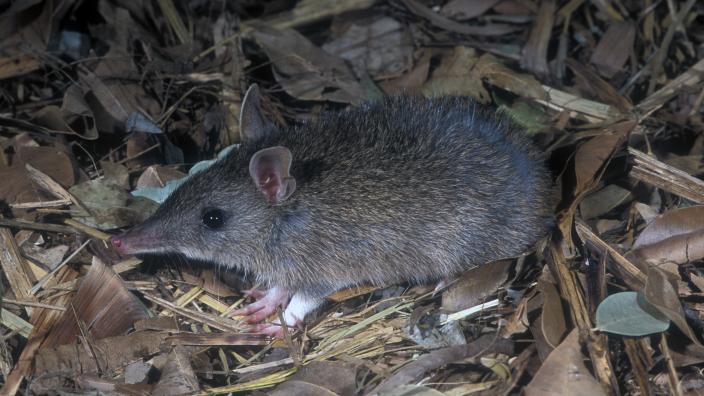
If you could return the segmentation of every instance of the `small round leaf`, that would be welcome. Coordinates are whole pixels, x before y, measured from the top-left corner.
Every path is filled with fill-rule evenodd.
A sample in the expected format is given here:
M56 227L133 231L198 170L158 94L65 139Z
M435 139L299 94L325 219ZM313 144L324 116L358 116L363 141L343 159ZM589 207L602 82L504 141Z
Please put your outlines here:
M669 327L670 321L663 315L644 298L641 293L629 291L617 293L609 296L598 306L596 314L596 320L597 330L627 336L642 336L650 334L664 332Z

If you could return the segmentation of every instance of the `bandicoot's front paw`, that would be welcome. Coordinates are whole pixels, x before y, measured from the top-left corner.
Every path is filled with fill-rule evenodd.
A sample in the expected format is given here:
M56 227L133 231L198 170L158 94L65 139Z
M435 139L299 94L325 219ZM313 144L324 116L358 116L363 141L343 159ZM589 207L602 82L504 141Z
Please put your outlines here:
M254 290L248 291L247 294L257 299L257 301L246 306L231 313L231 316L242 316L247 323L258 323L263 321L275 312L278 307L285 307L289 299L289 294L286 290L276 287L274 287L265 293L260 291Z
M272 314L276 311L277 305L264 302L260 300L235 311L233 311L232 316L241 316L248 323L258 323L263 321Z

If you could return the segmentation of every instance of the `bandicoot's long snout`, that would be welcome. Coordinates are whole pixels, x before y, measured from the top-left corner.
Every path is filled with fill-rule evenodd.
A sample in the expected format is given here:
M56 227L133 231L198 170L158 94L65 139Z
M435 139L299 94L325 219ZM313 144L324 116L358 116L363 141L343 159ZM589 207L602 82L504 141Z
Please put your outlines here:
M150 231L150 229L143 226L139 226L121 234L110 238L110 243L115 250L124 255L128 255L153 252L159 251L162 244L157 243L158 238Z
M127 251L127 246L128 246L123 240L122 236L114 236L110 238L110 242L114 249L115 249L119 252L125 254L129 254Z
M113 248L120 253L127 255L137 253L133 246L132 240L127 233L125 233L120 235L111 237L110 242Z

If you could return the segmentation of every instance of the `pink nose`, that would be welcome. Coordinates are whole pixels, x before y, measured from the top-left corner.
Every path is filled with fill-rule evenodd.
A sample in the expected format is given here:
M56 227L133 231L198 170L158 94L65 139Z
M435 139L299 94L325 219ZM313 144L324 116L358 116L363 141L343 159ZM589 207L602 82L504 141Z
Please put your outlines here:
M117 237L113 237L110 239L114 248L119 249L121 248L123 243L121 239Z

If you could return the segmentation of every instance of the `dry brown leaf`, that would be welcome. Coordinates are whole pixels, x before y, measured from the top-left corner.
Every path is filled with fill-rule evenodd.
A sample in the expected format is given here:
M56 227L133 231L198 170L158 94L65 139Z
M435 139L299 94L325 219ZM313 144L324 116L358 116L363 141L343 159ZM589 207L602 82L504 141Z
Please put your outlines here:
M635 127L636 123L632 121L625 121L612 125L604 130L605 133L595 137L580 146L577 150L575 156L575 162L576 182L575 195L578 195L590 188L598 177L600 172L611 157L616 149L624 142L629 132Z
M507 281L510 274L510 269L512 265L512 260L503 260L497 262L471 269L463 273L442 295L442 309L451 312L455 312L475 306L485 302L486 298L495 293L499 287Z
M650 223L654 220L659 216L658 209L659 208L639 202L634 203L634 207L638 212L638 213L648 225Z
M529 3L518 0L503 0L494 6L493 10L499 14L510 15L528 15L533 14L537 12L537 5L533 3Z
M412 38L404 25L388 16L375 20L362 20L353 24L338 38L323 45L322 49L334 55L347 60L359 70L366 70L371 76L375 76L388 78L399 74L410 68L413 62L413 47Z
M142 172L137 181L134 189L139 189L149 187L154 187L163 188L167 182L187 176L188 175L176 169L169 167L154 165L155 166L150 166Z
M421 17L430 21L433 25L446 30L467 35L488 36L499 36L511 33L522 29L521 27L514 25L495 23L490 23L480 26L474 26L461 23L452 20L434 12L434 11L415 0L402 0L403 4L412 12Z
M431 52L429 51L423 51L413 69L398 78L386 81L380 82L379 85L387 94L391 94L403 92L413 93L420 90L427 80L430 68Z
M508 318L506 324L502 327L501 334L501 338L510 338L512 335L525 333L529 328L530 323L528 315L529 313L529 304L531 300L527 298L521 299L512 315Z
M275 389L267 394L273 396L302 395L319 396L338 396L338 394L316 384L298 380L287 380L281 384Z
M585 220L599 217L606 214L619 206L624 204L633 199L633 197L630 191L614 184L609 184L604 188L586 197L580 204L580 211L583 219Z
M441 8L440 13L445 16L457 20L462 21L474 18L482 15L492 8L495 5L502 0L451 0Z
M676 367L683 367L701 363L704 362L704 347L691 343L687 343L684 347L680 347L676 349L670 349L671 356ZM675 343L679 344L678 340L674 340L670 339L669 342Z
M582 88L591 92L600 100L605 103L612 105L625 114L631 111L634 106L628 97L621 94L611 85L605 81L595 72L590 68L571 58L566 60L566 64L575 74L577 84Z
M357 371L353 364L336 361L313 361L303 367L286 381L275 388L269 395L275 396L298 395L313 395L328 396L332 395L349 396L355 395L356 383L355 379Z
M53 105L46 106L33 113L31 120L34 124L30 125L30 130L36 130L47 133L57 133L75 135L87 140L96 140L99 136L94 117L90 111L84 112L80 110L78 105L74 103L72 108L68 108L73 102L72 92L79 91L69 88L65 94L63 104L61 108Z
M701 153L693 155L680 156L675 154L669 153L666 157L664 161L667 164L673 167L681 170L691 175L696 175L701 174L704 170L704 158Z
M46 394L46 389L56 389L65 379L82 374L97 374L99 370L96 363L100 365L100 369L109 372L119 369L139 358L148 358L158 353L166 346L164 339L169 336L168 332L143 331L132 333L126 336L110 337L95 341L93 350L95 355L91 354L88 348L74 344L70 344L41 349L35 360L35 376L40 377L44 375L43 381L33 381L32 386L36 394Z
M653 266L649 267L644 293L646 300L655 307L660 312L673 322L693 343L700 347L704 346L699 341L697 337L685 319L684 311L677 292L677 283L678 279L672 275Z
M117 185L105 179L95 179L75 185L68 191L90 212L74 219L81 223L102 230L107 230L134 225L146 220L157 208L158 204L146 198L133 196Z
M601 219L596 221L595 228L598 235L602 235L609 232L614 231L620 228L624 225L622 221L618 220L610 219Z
M494 56L490 54L484 54L479 59L475 66L476 72L482 79L486 79L489 83L513 93L521 97L542 100L548 100L548 95L542 85L534 76L515 72L502 63Z
M541 77L546 77L549 72L547 56L548 46L555 17L556 6L554 0L546 0L540 2L540 6L532 27L528 41L524 47L521 62L523 67Z
M84 374L75 377L75 382L79 390L87 393L93 391L99 394L115 394L113 393L140 396L150 394L149 391L154 387L149 385L139 385L121 384L119 381L102 378L96 375Z
M465 345L460 345L436 350L418 358L395 372L392 376L385 380L370 392L372 394L388 392L402 385L416 382L429 372L445 365L471 357L476 357L482 354L501 353L511 355L513 348L513 341L506 339L497 339L494 334L487 334Z
M106 126L114 123L123 126L130 114L136 110L134 106L131 102L117 96L115 92L104 83L93 73L87 70L85 70L79 75L83 84L84 95L91 93L93 97L98 103L91 103L88 100L89 105L94 105L99 107L109 119L103 120L99 117L97 120L99 126L102 124L101 131L114 131Z
M553 348L557 347L563 339L568 329L561 298L555 284L544 280L539 280L538 287L543 296L543 307L541 317L541 330L546 342Z
M146 308L126 287L122 279L109 267L94 256L90 270L81 283L69 306L72 309L67 309L47 337L42 348L47 348L75 342L79 334L78 319L86 324L92 338L97 339L123 334L132 327L135 321L147 318Z
M258 20L250 21L246 21L242 23L243 27L248 28L255 26L259 26L262 22L268 26L278 29L286 29L312 23L323 19L327 19L337 15L367 9L379 0L339 0L332 2L328 0L301 0L291 11L278 13L273 16L262 21Z
M538 370L533 379L525 388L525 395L530 396L562 396L566 395L575 396L586 396L607 395L599 382L595 379L583 363L584 357L581 352L581 347L579 341L578 331L574 329L557 348L553 350Z
M128 45L128 43L115 43L106 54L102 57L92 70L104 85L110 89L115 97L125 108L130 113L139 112L143 112L153 117L158 116L162 110L161 106L152 96L148 95L143 86L134 80L138 78L142 78L140 71L135 64L134 58L122 47ZM125 23L130 23L129 13L123 12L117 14L119 19L126 18ZM125 38L123 40L127 41L129 39Z
M7 202L8 204L51 200L55 198L41 191L27 176L25 165L29 164L45 173L58 182L63 186L70 187L75 183L75 171L72 159L64 150L51 147L33 147L21 146L14 149L18 151L10 168L0 168L0 178L3 182L3 187L0 191L0 200Z
M191 365L191 356L194 351L192 348L177 346L169 353L166 364L161 370L161 375L158 382L151 392L152 395L159 396L163 396L191 394L200 390L199 382Z
M38 6L37 1L28 1L14 4L3 10L0 20L3 35L0 39L0 46L3 56L19 56L33 53L38 54L42 53L46 50L52 31L53 23L57 13L52 2L44 2Z
M50 270L55 268L63 259L70 247L66 245L58 245L47 248L45 245L41 247L30 243L25 243L20 246L23 254L28 260L40 263L42 267Z
M126 190L130 190L129 179L129 174L128 170L125 166L108 161L101 161L100 166L103 171L103 175L106 180L108 180Z
M670 263L683 264L704 258L704 206L699 205L686 208L680 208L668 211L653 220L641 233L633 245L633 249L629 254L634 260L658 265L664 263Z
M451 55L443 57L439 65L433 72L430 78L423 88L423 92L428 96L462 95L469 96L481 103L488 103L490 100L490 95L483 86L480 76L471 72L477 61L475 49L464 47L455 47Z
M653 220L639 235L633 245L634 250L645 246L660 242L672 237L696 232L704 229L704 205L698 205L685 208L679 208L667 211Z
M355 77L353 72L343 60L326 52L312 44L309 40L295 30L277 30L262 26L250 34L264 50L273 64L273 69L277 80L288 94L299 99L310 100L327 100L345 103L359 103L366 97L366 93Z
M229 285L222 281L222 277L220 273L220 269L205 268L196 275L194 275L189 272L183 272L184 281L194 284L199 286L209 293L222 298L240 295L234 291Z
M615 21L609 27L599 42L592 55L590 62L596 66L600 74L607 78L611 78L622 69L632 51L636 32L634 25L630 22L620 21Z

